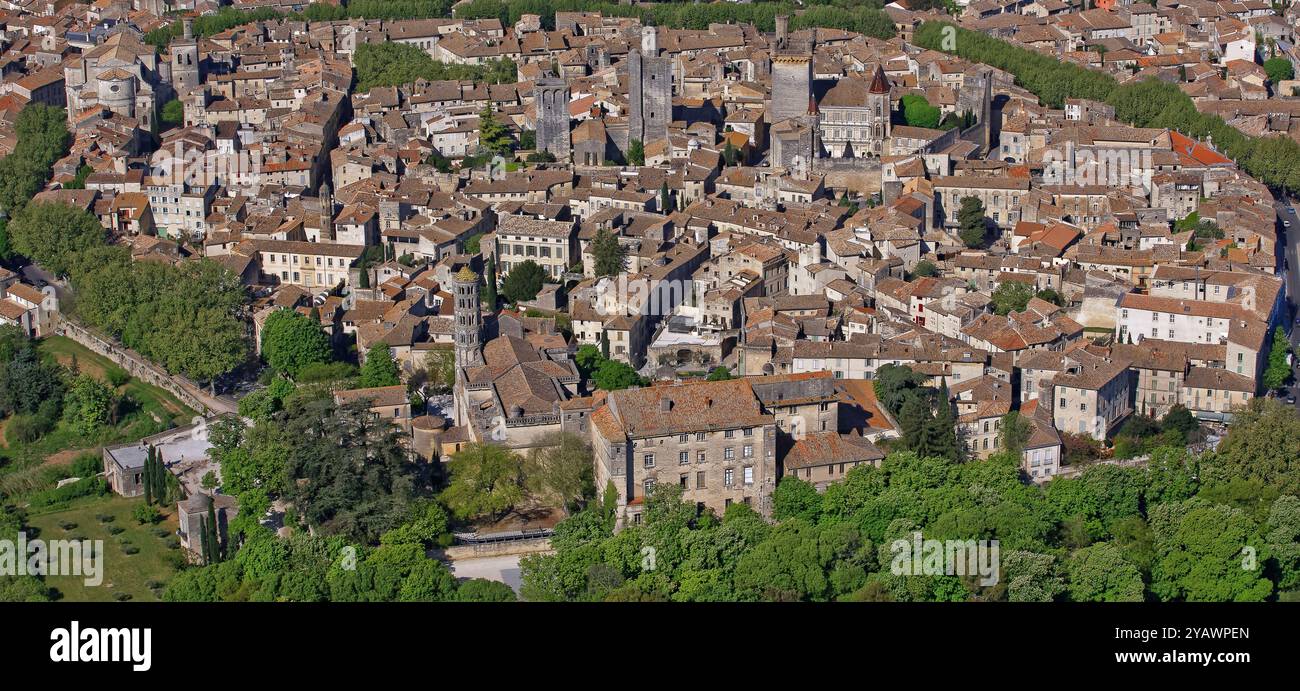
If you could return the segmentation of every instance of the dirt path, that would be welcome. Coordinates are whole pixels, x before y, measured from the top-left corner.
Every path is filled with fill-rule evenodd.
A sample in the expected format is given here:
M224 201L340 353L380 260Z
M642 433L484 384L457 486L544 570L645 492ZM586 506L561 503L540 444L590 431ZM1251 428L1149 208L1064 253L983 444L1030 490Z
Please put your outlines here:
M101 447L88 447L90 448L71 449L60 451L46 457L41 464L43 466L66 465L71 463L74 459L81 455L88 453L96 453L101 452Z

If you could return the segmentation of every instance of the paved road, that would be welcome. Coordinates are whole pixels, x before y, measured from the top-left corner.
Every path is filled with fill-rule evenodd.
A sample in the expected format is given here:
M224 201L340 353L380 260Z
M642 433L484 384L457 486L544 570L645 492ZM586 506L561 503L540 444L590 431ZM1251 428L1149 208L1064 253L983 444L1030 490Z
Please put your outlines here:
M521 585L521 574L519 566L520 555L510 555L454 560L451 566L453 574L458 578L483 578L505 583L518 593Z
M1282 321L1289 326L1290 340L1293 346L1300 345L1300 328L1295 321L1299 313L1296 306L1300 306L1300 218L1295 209L1296 200L1283 197L1275 204L1278 216L1282 221L1282 239L1286 270L1284 274L1288 299L1288 310ZM1297 405L1300 405L1300 375L1293 377L1290 393L1297 398ZM1300 361L1293 362L1293 370L1300 373Z

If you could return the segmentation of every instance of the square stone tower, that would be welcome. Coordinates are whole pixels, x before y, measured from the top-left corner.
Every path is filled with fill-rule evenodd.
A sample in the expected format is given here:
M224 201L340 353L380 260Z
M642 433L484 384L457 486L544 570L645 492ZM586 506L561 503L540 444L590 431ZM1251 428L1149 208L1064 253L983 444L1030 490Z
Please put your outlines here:
M536 81L534 88L534 98L537 117L536 131L537 151L550 151L560 162L569 160L571 148L569 106L570 90L566 80L557 78L547 78Z
M656 26L642 27L640 48L630 50L628 55L629 145L632 140L639 140L644 144L667 139L668 124L672 121L672 59L659 53Z

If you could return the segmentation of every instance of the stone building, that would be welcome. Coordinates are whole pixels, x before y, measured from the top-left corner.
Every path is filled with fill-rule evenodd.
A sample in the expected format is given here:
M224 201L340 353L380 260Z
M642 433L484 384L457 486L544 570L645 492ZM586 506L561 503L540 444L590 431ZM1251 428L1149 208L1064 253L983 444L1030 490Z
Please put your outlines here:
M502 277L524 261L533 261L541 267L547 276L557 280L574 264L578 263L577 248L577 224L573 221L549 221L516 214L500 217L495 235L495 254Z
M121 116L138 120L142 129L149 130L153 125L153 118L166 94L160 92L166 88L159 70L169 66L159 61L154 49L128 30L111 35L103 44L63 64L69 122L73 122L86 110L97 106L111 111Z
M479 276L466 265L454 277L452 284L454 292L454 355L456 374L454 390L454 423L459 426L469 422L468 400L465 388L465 368L482 365L481 343L482 321L479 293Z
M466 268L454 276L455 348L454 423L469 441L498 443L513 448L523 448L540 445L550 433L567 432L587 436L592 399L579 395L580 373L570 357L568 343L562 335L544 330L528 332L512 326L518 321L504 316L498 319L497 327L501 335L483 344L478 275Z
M885 150L885 144L891 135L890 118L890 85L882 69L878 66L870 81L857 77L845 77L826 93L819 105L821 143L827 155L833 158L879 157Z
M672 120L672 57L660 54L656 27L648 26L641 28L641 45L628 51L628 99L629 103L628 146L635 139L646 145L668 139L668 125Z
M536 112L536 148L538 152L547 151L554 155L557 161L565 162L569 160L571 148L568 105L570 98L570 90L567 80L557 78L539 79L534 86L534 101Z
M197 41L193 34L193 21L190 17L182 20L183 32L182 37L173 41L170 46L171 58L171 75L173 87L178 94L183 96L203 82L203 69Z
M197 555L202 549L202 535L208 519L210 507L217 524L217 530L220 540L224 542L227 538L228 525L238 513L238 502L234 497L218 494L214 496L201 492L196 492L184 500L178 502L178 536L183 547Z
M788 34L788 16L777 16L776 40L771 61L771 96L767 111L769 124L775 124L791 118L798 118L808 112L808 104L813 95L813 54L815 46L812 40L792 40Z
M646 498L659 483L674 483L683 488L683 500L703 505L720 515L733 503L745 503L767 517L772 512L771 498L777 479L775 416L766 412L748 379L715 382L700 382L614 391L591 417L596 486L602 488L612 482L618 493L618 525L641 524Z

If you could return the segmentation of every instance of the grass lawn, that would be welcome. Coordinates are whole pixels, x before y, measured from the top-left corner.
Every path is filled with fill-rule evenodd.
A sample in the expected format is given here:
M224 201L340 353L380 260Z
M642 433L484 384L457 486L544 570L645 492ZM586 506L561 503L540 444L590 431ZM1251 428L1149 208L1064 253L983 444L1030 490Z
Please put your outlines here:
M132 377L118 392L130 394L140 405L142 409L178 426L188 424L197 413L183 404L169 392ZM110 371L126 375L125 371L107 358L91 351L75 341L62 336L52 336L41 340L40 351L56 358L60 364L69 365L75 355L80 370L107 381Z
M91 438L79 433L62 420L58 421L53 429L35 442L23 444L12 443L6 435L0 438L0 455L5 459L0 465L0 490L11 495L20 495L33 490L46 488L51 482L47 466L66 465L83 452L98 453L101 446L133 441L169 428L189 424L196 414L168 392L131 377L126 383L117 388L117 393L130 398L133 403L116 426L102 428ZM80 371L108 381L110 373L119 373L119 380L126 379L125 371L106 358L65 337L53 336L40 340L39 351L63 365L70 365L74 358ZM7 421L0 421L0 428L4 427Z
M29 516L28 524L38 529L40 539L86 539L103 541L103 582L97 587L86 587L83 577L74 576L46 577L46 583L60 592L63 600L81 602L114 601L120 593L130 594L132 601L154 602L159 599L148 586L149 582L166 583L175 572L169 555L180 554L182 548L168 549L168 543L176 542L175 532L177 528L175 505L163 508L166 518L156 525L139 525L131 515L134 508L143 502L142 498L127 498L112 494L105 496L81 499L68 508L50 513ZM127 543L138 548L138 553L128 556L123 549ZM110 515L115 518L111 522L101 523L98 515ZM125 529L115 536L109 532L113 526ZM166 537L159 537L153 532L157 529L166 530ZM75 528L63 529L62 523L76 524Z

